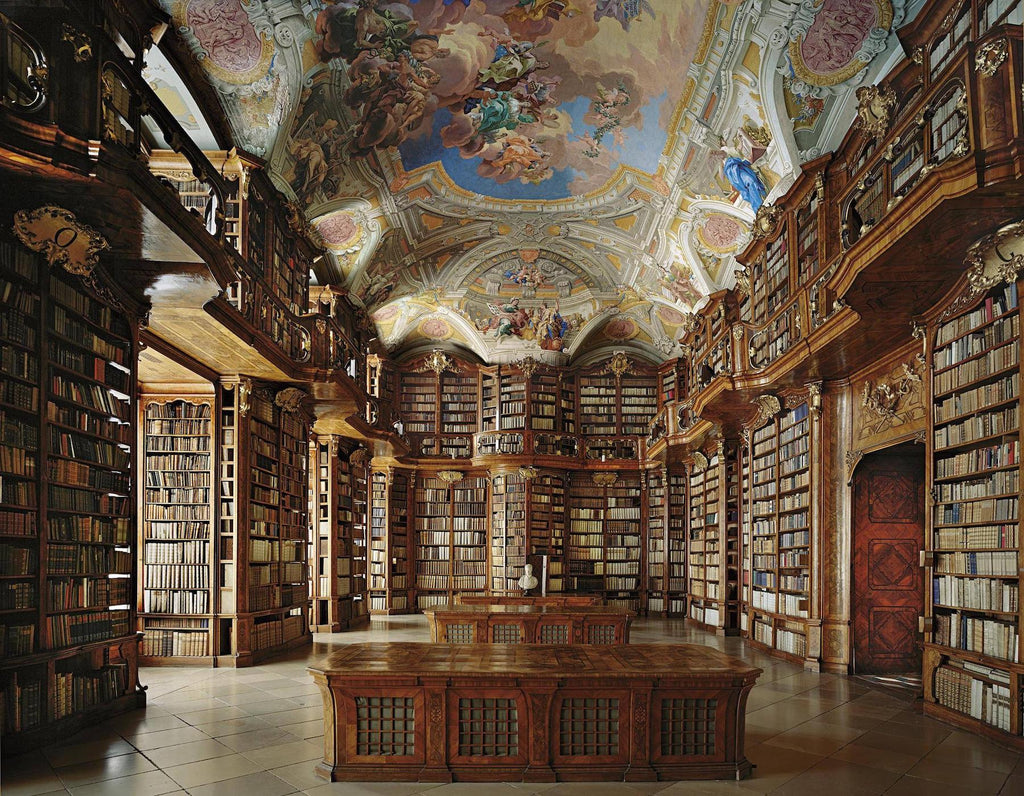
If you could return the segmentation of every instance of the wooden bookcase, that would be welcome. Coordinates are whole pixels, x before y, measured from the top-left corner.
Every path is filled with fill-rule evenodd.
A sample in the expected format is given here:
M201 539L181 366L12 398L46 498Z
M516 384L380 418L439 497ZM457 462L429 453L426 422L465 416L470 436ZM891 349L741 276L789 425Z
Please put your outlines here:
M355 481L354 470L359 466L348 459L355 444L333 435L324 435L311 440L310 482L311 514L312 518L309 549L311 603L310 626L314 632L338 632L368 619L365 571L365 544L356 544L356 532L362 533L363 525L356 523Z
M310 419L300 404L305 394L295 388L255 383L247 379L224 379L220 389L220 575L218 655L226 665L248 666L275 652L310 641L307 557L309 515L308 490L309 431Z
M750 636L757 643L802 661L808 655L808 624L812 617L812 594L817 587L813 535L814 512L811 446L817 443L812 434L812 418L806 397L790 400L791 408L785 409L752 432L750 461L751 479L749 511L749 541L745 554L745 568L749 570L750 598L748 603Z
M646 541L647 547L646 558L647 570L644 590L645 594L644 610L649 615L667 615L669 607L667 601L669 582L668 566L669 560L668 550L669 546L667 526L668 522L668 475L662 468L646 472L646 487L648 511L648 521L646 527Z
M135 518L133 454L136 442L136 332L132 314L101 286L95 290L7 238L0 238L0 477L0 708L5 752L21 749L74 732L86 723L131 708L145 700L138 690L138 637L135 631Z
M578 471L571 474L569 492L568 546L566 550L568 591L601 593L609 603L636 611L640 608L641 575L645 554L642 544L642 533L647 513L643 498L639 472Z
M738 544L739 480L735 445L720 441L707 454L695 452L690 468L689 485L689 541L687 550L689 593L688 617L707 629L723 634L738 633L738 587L739 573Z
M455 593L486 591L488 583L488 481L485 477L468 475L454 471L441 471L437 473L417 473L413 504L415 511L413 522L416 547L416 605L419 609L453 601Z
M987 294L973 295L966 286L930 326L931 391L929 476L934 488L926 538L927 630L923 671L926 712L1024 748L1024 723L1021 712L1023 668L1020 655L1021 606L1019 600L1022 568L1019 527L1020 483L1020 336L1019 281L996 286Z
M414 541L410 539L409 507L411 498L410 483L414 476L403 470L373 466L370 476L370 517L368 555L370 607L371 613L394 614L406 613L413 607L410 592L414 585L412 579L415 563Z
M739 449L740 463L740 542L739 601L740 634L745 638L750 637L750 612L752 597L751 553L753 544L752 527L752 500L753 484L751 446L751 434L745 430Z
M689 532L687 498L687 476L674 465L667 473L667 580L667 607L669 616L687 616L687 544Z
M518 583L529 555L548 555L548 592L560 592L563 588L563 559L565 512L564 475L537 472L536 468L523 468L518 471L500 471L492 476L489 578L488 591L496 595L521 593Z
M213 458L215 399L212 395L145 395L142 400L142 523L139 547L140 601L138 606L139 628L144 634L141 650L142 663L151 664L213 662L215 601L216 541L214 530L214 473Z

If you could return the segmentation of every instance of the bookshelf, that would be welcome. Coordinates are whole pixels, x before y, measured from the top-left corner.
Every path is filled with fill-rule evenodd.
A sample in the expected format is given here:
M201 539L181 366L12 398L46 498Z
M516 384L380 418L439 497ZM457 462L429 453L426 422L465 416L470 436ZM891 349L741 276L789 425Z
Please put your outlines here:
M548 555L548 592L560 592L564 588L563 565L565 499L564 476L550 473L539 473L536 468L524 467L517 471L499 472L491 478L490 574L489 591L494 594L520 594L519 582L529 555Z
M256 383L244 378L222 380L220 391L220 582L218 665L250 666L269 655L310 641L307 557L309 514L308 494L309 418L301 404L306 394L296 388Z
M667 473L661 469L649 471L646 475L647 481L648 515L647 532L646 536L647 546L646 560L647 570L645 590L646 600L645 608L648 615L667 615L669 607L667 600L669 584L668 563L669 565L667 525L668 521Z
M368 619L363 562L364 546L356 544L355 466L349 460L352 444L334 435L324 435L311 441L310 482L311 514L312 518L309 551L311 611L310 628L315 632L338 632Z
M740 460L740 540L739 607L740 633L745 639L750 637L750 611L752 596L751 572L752 528L752 516L751 512L753 483L752 477L751 434L745 430L741 443L739 452Z
M1020 562L1019 517L1020 483L1019 432L1020 390L1020 343L1019 282L996 285L964 310L943 312L935 323L931 338L930 468L933 502L928 522L926 564L928 631L924 657L925 712L1024 747L1021 695L1024 667L1020 662Z
M144 634L141 649L141 662L151 664L213 662L215 540L213 529L213 418L215 413L214 396L174 396L148 395L143 397L142 530L140 546L141 600L138 611L139 628Z
M408 612L412 606L410 591L414 586L412 580L414 551L409 535L409 502L411 496L409 486L412 476L404 471L391 468L381 468L374 466L370 478L370 531L368 553L370 608L372 613L399 614Z
M617 396L618 392L614 376L604 373L593 373L579 376L579 409L580 431L584 436L613 437L619 432Z
M463 371L456 372L445 371L439 378L439 404L441 408L440 441L440 455L450 458L471 458L473 451L473 434L477 432L479 424L479 379L476 372Z
M765 323L785 302L791 292L789 268L790 245L789 236L789 225L784 222L778 225L778 234L764 246L763 250L750 267L751 300L751 321L755 324Z
M689 532L687 504L687 475L673 467L668 471L666 481L668 514L666 523L667 533L667 610L669 616L687 616L687 574L686 570L687 544Z
M7 238L0 238L0 467L0 706L5 752L26 748L74 732L86 723L136 706L145 699L138 689L138 641L134 603L135 505L132 453L136 443L135 331L128 312L110 296L97 278L95 290L79 278L47 265L46 260Z
M749 572L748 622L752 639L763 646L802 661L808 653L808 631L814 582L810 452L812 443L811 420L808 404L805 399L767 419L767 423L753 430L751 437L750 470L749 540L745 562Z
M416 547L416 604L419 609L451 602L457 592L485 592L488 584L488 524L489 504L487 479L481 476L468 476L456 471L440 471L436 473L419 473L416 477L413 505L415 509L413 523Z
M687 551L687 573L689 585L688 616L700 625L719 634L737 634L739 625L737 596L739 574L738 535L739 487L735 444L719 441L714 449L707 454L695 452L689 475L689 541Z
M578 471L571 474L569 486L568 546L566 550L568 590L574 592L601 592L608 603L635 611L640 609L640 585L643 550L641 544L643 524L646 516L639 473Z

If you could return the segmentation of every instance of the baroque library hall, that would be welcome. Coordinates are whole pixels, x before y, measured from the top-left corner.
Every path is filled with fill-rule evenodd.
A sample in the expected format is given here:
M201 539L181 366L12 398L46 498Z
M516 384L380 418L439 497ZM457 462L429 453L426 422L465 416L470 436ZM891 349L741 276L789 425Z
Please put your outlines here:
M1024 285L1024 3L1007 0L0 0L0 788L12 794L210 795L587 793L988 794L1024 794L1024 671L1020 513L1021 290Z

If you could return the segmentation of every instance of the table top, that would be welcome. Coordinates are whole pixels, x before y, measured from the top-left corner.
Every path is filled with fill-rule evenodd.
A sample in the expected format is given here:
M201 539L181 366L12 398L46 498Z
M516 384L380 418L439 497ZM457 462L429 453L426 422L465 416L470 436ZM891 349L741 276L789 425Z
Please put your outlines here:
M627 609L614 606L604 606L524 605L485 604L447 604L431 606L422 610L428 617L435 614L470 616L477 615L504 614L524 614L528 615L539 614L605 617L613 616L635 618L635 613Z
M403 642L377 642L346 644L308 671L313 674L353 679L376 675L401 675L414 676L502 674L508 676L550 676L599 679L613 677L621 679L730 680L753 683L762 670L708 647L694 644L643 644L612 646L515 644L470 644L458 645Z

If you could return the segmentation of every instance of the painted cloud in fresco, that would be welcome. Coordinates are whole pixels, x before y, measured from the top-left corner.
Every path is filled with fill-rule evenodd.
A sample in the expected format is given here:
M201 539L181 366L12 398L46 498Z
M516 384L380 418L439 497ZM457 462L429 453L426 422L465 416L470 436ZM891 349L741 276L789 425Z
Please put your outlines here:
M313 47L322 62L342 62L350 83L342 99L356 121L345 135L348 156L360 157L380 148L398 147L407 172L440 161L451 178L464 189L501 198L552 199L600 189L622 164L653 173L666 142L668 122L680 98L685 76L663 68L665 63L688 63L696 49L710 0L405 0L340 0L317 11Z

